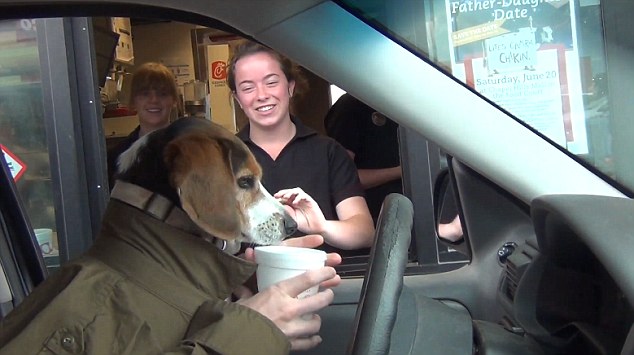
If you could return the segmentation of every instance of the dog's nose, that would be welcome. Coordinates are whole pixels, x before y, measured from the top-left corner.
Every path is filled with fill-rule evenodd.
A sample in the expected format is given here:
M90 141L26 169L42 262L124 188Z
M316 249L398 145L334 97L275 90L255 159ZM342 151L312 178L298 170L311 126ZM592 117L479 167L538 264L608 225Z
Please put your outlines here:
M290 236L294 234L297 230L297 224L295 220L291 217L289 215L285 215L284 218L284 225L285 231L287 236Z

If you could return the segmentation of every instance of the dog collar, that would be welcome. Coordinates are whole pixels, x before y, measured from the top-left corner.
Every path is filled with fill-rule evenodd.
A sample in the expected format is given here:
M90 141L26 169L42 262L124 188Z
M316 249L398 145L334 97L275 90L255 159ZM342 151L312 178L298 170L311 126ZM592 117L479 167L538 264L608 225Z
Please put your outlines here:
M240 242L229 242L223 239L217 238L204 231L194 223L184 211L162 195L158 194L134 184L119 180L117 180L109 197L123 202L141 210L147 214L171 226L182 230L188 233L196 235L210 242L224 252L234 255L240 250Z

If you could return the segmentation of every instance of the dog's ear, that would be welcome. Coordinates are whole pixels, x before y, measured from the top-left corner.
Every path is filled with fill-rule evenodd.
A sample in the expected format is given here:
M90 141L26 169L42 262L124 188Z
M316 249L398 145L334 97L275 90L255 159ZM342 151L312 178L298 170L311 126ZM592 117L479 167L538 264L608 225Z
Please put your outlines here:
M236 187L232 172L227 159L226 151L218 141L202 135L187 135L171 141L165 150L164 156L165 162L170 172L170 180L174 188L181 190L179 196L182 208L197 225L208 233L216 237L227 240L236 239L241 233L241 221L238 210L236 194Z

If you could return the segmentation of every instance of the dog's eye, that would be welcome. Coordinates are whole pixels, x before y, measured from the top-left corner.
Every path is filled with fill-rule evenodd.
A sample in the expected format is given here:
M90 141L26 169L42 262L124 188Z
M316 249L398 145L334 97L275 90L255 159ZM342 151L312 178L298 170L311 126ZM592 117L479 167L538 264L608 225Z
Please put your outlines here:
M243 176L245 177L240 177L237 181L239 187L245 189L249 189L254 187L255 183L255 178L252 176Z

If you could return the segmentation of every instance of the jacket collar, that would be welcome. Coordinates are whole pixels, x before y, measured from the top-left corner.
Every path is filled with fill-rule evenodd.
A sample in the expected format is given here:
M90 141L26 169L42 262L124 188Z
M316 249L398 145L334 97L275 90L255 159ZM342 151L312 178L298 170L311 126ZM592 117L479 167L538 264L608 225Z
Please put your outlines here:
M109 197L119 200L139 209L161 221L200 237L214 244L220 249L228 253L236 255L240 248L240 242L231 242L212 236L194 224L184 211L162 195L158 194L134 184L119 180L117 180Z
M256 268L255 264L228 254L220 250L196 233L198 229L190 219L181 220L181 224L169 224L158 217L130 204L124 202L117 198L111 198L104 215L100 234L90 252L99 253L101 249L108 249L108 239L117 239L136 251L147 257L148 267L156 267L178 278L187 280L205 293L219 296L223 298L229 296L232 290L243 283L254 273ZM171 210L177 210L184 214L179 207L173 206ZM167 219L176 218L173 214L169 212Z

